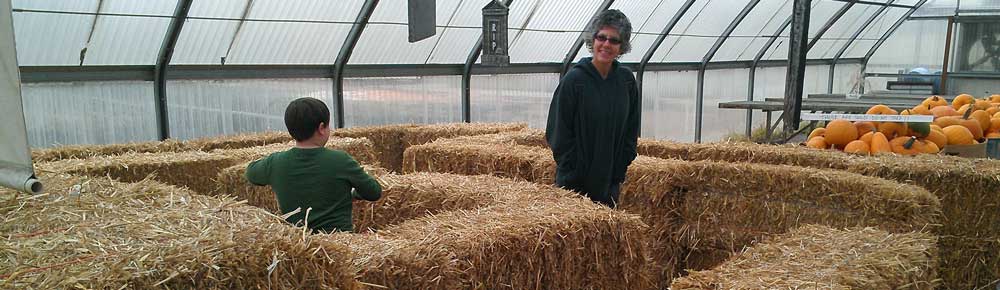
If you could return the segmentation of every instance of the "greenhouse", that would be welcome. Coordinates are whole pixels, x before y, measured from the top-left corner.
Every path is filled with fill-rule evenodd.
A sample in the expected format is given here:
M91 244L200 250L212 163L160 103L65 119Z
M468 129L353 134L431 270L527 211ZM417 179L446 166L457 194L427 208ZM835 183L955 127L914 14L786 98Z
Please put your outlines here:
M1000 62L1000 0L102 0L0 0L0 203L1 288L338 289L694 289L825 288L846 289L1000 289L1000 161Z

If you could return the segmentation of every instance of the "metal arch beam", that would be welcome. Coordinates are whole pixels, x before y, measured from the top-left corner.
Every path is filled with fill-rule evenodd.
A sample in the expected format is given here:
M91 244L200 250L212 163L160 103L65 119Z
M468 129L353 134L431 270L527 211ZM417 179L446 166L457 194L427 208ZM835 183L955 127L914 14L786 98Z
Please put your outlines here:
M833 58L833 63L830 64L829 73L828 89L827 92L832 94L833 90L834 77L835 73L835 68L839 60L851 45L866 29L875 19L882 15L889 6L887 5L881 7L870 17L864 23L851 37ZM885 4L892 4L896 0L890 0ZM906 19L904 17L900 19Z
M174 49L185 22L193 0L179 0L175 9L174 15L168 28L163 42L160 49L154 71L154 81L155 113L158 124L160 141L170 138L168 109L166 97L166 77L168 66L171 60Z
M483 41L482 34L479 40L470 52L464 65L462 71L462 92L461 101L463 122L470 123L471 121L471 76L472 68L482 51ZM504 0L503 4L508 7L512 5L513 0Z
M341 48L333 67L333 76L335 96L335 101L334 108L336 115L335 123L337 128L344 128L345 124L344 111L343 80L343 73L352 53L379 1L377 0L366 0L358 14L350 32Z
M747 101L753 101L755 80L755 71L764 55L780 35L792 22L792 16L790 15L786 21L779 27L769 39L767 43L758 51L749 68L749 76ZM752 133L752 109L747 109L746 128L746 136L750 137Z
M898 4L883 3L870 1L858 0L834 0L832 1L843 2L856 2L859 4L878 6L885 6L899 8L904 8L911 9L916 7L914 6L913 6Z
M701 60L698 72L696 104L695 113L695 143L701 143L701 139L703 116L704 90L705 74L707 65L735 29L761 0L751 0L729 25Z
M862 76L865 72L868 64L873 55L884 42L917 10L928 0L921 0L913 6L908 12L895 22L886 33L882 35L879 39L869 50L862 59L861 70ZM945 71L948 68L944 68ZM861 88L864 89L863 85Z
M655 52L665 39L669 33L676 25L683 16L690 8L696 0L687 0L663 29L657 38L644 55L639 64L637 72L637 83L640 99L640 110L641 112L643 84L643 79L645 68Z
M230 43L225 54L220 60L220 64L225 65L227 60L230 55L231 51L240 35L242 34L242 30L247 18L251 11L255 1L253 0L248 0L243 10L237 27L235 32L230 40Z
M583 31L570 49L567 53L562 63L562 69L560 73L560 77L564 76L568 71L572 62L576 57L578 52L584 44L585 40L585 34L588 33L587 29L591 21L604 11L608 10L610 6L614 3L614 0L604 0L592 17L591 20L586 23Z
M807 53L836 22L854 5L858 1L854 0L849 1L836 12L820 29L817 34L808 44L806 49Z

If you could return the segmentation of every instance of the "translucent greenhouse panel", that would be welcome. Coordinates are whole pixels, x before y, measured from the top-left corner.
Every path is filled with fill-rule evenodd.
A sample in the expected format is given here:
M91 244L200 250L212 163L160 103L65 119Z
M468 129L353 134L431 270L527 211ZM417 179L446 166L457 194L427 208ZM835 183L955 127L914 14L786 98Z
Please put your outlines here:
M744 135L746 120L746 110L728 109L719 108L720 102L741 101L746 101L749 73L747 69L725 69L723 70L707 70L705 76L705 87L703 104L702 129L702 142L708 142L719 141L731 135Z
M67 15L26 12L13 13L18 64L24 66L80 65L80 51L85 47L95 16L89 15Z
M881 8L877 6L861 4L855 4L831 27L809 51L807 57L810 59L833 58L850 40L850 39L865 23L869 19Z
M173 16L177 5L178 0L145 0L141 1L127 0L101 0L103 7L101 13L108 13L133 14L167 16Z
M84 65L154 65L171 20L170 18L129 17L115 16L102 16L98 18L90 45L87 49Z
M526 122L531 128L544 129L546 125L549 107L554 93L559 81L559 74L512 74L508 75L476 75L471 78L471 117L473 122Z
M733 32L729 39L722 45L713 59L715 61L748 60L753 59L762 46L767 42L768 37L774 34L777 29L781 27L790 15L792 8L793 0L783 0L781 1L761 1L754 8Z
M155 140L159 137L156 123L152 82L136 81L116 82L30 83L22 84L22 91L29 142L33 148L43 148L61 145L86 144L105 144Z
M248 0L215 0L211 1L193 1L188 14L189 19L202 17L221 18L233 18L238 19L242 16L244 11L247 7ZM287 5L293 7L296 5ZM185 30L186 28L188 24L185 24Z
M344 78L344 84L345 122L347 127L351 127L405 123L439 123L462 122L461 107L461 76L425 76L423 77L361 78Z
M323 101L331 110L331 123L335 117L331 79L272 79L250 80L188 80L168 81L167 98L171 137L179 139L190 139L200 137L266 131L286 131L283 118L285 109L292 100L302 97L312 97Z
M245 23L235 42L227 60L227 64L331 64L335 62L338 53L352 26L351 24L286 22L261 22L251 21Z
M587 24L602 1L598 0L583 0L581 1L543 1L534 8L524 27L508 26L516 32L509 32L510 50L510 63L561 62L573 44Z
M864 31L857 41L851 44L845 54L845 57L864 57L867 53L882 36L885 35L900 18L905 16L909 9L901 8L889 8ZM942 40L941 45L945 44ZM928 35L928 38L933 37Z
M434 63L438 64L443 63L466 63L468 55L476 44L481 34L481 30L477 28L456 28L452 27L444 30L441 35L427 63Z
M682 17L681 17L661 44L651 57L650 62L661 62L667 54L672 51L680 36L687 35L693 29L692 26L699 15L713 13L706 10L707 5L712 1L695 1ZM663 17L662 23L659 30L654 33L660 33L673 17L673 13L671 15ZM680 6L674 11L679 13ZM683 4L684 1L674 1Z
M708 3L694 15L694 21L682 31L678 31L684 36L679 37L668 47L661 46L657 52L662 58L653 57L664 62L676 62L701 61L730 24L750 1L746 0L715 0ZM663 48L669 48L666 52Z
M442 35L446 27L451 22L459 4L459 0L435 1L437 33L433 36L411 44L408 40L407 0L392 0L390 1L380 1L362 35L350 59L350 64L422 64L427 63L434 49L440 44ZM451 48L447 44L441 48Z
M820 28L846 3L832 0L814 0L811 7L809 23L809 39L814 38ZM782 31L780 37L768 50L763 59L787 59L788 55L788 43L790 32L791 24ZM846 17L843 17L839 20L845 20Z
M848 64L838 64L835 71L833 83L834 84L833 91L835 93L857 93L862 85L864 81L861 70L861 64L857 63L850 63Z
M908 71L914 68L923 67L933 72L942 70L942 67L947 29L947 21L943 19L936 20L913 20L904 22L874 53L866 69L868 72L883 73L896 73L900 71Z
M646 24L650 22L650 18L656 11L660 11L662 7L666 8L665 1L656 1L629 0L625 1L615 1L609 9L615 9L619 10L627 16L631 23L633 31L631 37L632 51L622 56L619 60L625 62L637 62L641 61L642 57L657 37L656 33L660 33L659 29L653 32L642 32L647 30L652 31ZM578 51L576 61L583 57L588 57L592 55L585 44Z
M655 71L645 73L643 85L642 124L641 136L645 138L664 139L677 141L690 142L694 140L695 97L697 92L696 84L697 74L693 72Z
M284 0L253 0L253 5L248 19L287 20L319 21L340 22L354 22L365 0L339 0L335 1L323 0L297 0L292 3ZM390 1L380 1L379 5L386 3L390 3Z
M929 0L914 12L912 16L918 17L931 16L950 16L954 15L958 6L958 0Z
M55 0L12 0L12 8L15 10L21 9L34 10L56 11L73 12L81 12L92 13L97 11L99 0L79 0L75 1Z
M658 36L650 34L633 34L631 40L632 50L628 53L620 57L618 61L625 62L640 62L645 54L655 41ZM591 57L592 54L585 44L577 54L577 59L584 57Z
M239 22L226 20L209 20L189 19L184 26L176 44L174 53L171 60L171 64L191 65L198 64L222 64L222 58L227 56L230 42L236 32Z

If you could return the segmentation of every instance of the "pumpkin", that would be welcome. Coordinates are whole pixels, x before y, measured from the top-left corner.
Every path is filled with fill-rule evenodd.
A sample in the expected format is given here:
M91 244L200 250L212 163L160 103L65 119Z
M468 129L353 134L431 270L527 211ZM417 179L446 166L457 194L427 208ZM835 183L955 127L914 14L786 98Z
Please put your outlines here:
M983 138L985 132L980 125L978 121L970 119L961 119L961 125L967 128L974 137L975 140L979 140Z
M996 138L1000 138L1000 132L989 132L985 137L985 138L990 139Z
M991 118L1000 118L1000 112L999 112L997 113L996 113L992 115L991 114Z
M958 109L967 104L972 104L976 101L975 100L971 95L965 94L960 94L953 99L952 103L952 107L957 110Z
M991 116L995 115L998 112L1000 112L1000 107L997 107L995 103L984 111L990 116Z
M910 136L925 137L931 132L930 123L918 122L906 122L905 125L907 133L906 134Z
M927 107L932 108L940 106L947 106L948 104L947 100L938 96L930 96L920 103L923 105L929 106Z
M1000 132L1000 118L991 118L990 121L990 125L988 129L989 132Z
M948 116L944 117L940 117L935 119L932 123L932 124L937 126L940 128L944 128L953 125L960 125L961 123L961 118L960 118L956 116Z
M872 135L869 148L871 153L872 154L889 153L893 152L889 141L883 133L879 132L873 132Z
M892 152L903 155L916 155L922 153L923 151L920 147L921 144L917 143L916 137L897 137L889 141L892 151Z
M930 106L928 105L922 104L915 106L912 110L912 112L918 115L933 115L933 114L930 110Z
M970 119L974 119L980 123L980 127L984 129L988 129L991 128L991 118L989 114L988 115L986 111L981 110L973 111L970 115Z
M882 122L878 127L878 131L884 134L887 138L889 137L902 136L907 134L907 128L903 124L894 122Z
M927 142L918 140L917 142L921 142L921 146L919 146L923 153L931 154L935 154L939 152L940 151L940 147L936 145L936 143L931 142Z
M826 128L821 128L823 127L819 128L816 128L811 131L807 138L807 140L810 140L818 136L824 136L825 134Z
M859 138L859 140L869 144L871 144L872 140L873 137L875 133L879 133L876 131L872 131L874 132L869 132L863 135Z
M991 104L989 100L985 99L981 100L975 100L974 104L974 108L977 110L985 110L991 107Z
M931 130L931 131L925 139L926 140L937 145L938 148L942 148L949 143L946 135L941 131L937 130Z
M859 134L857 129L852 122L841 119L837 119L829 122L826 127L825 140L827 144L844 146L850 142L858 139Z
M862 154L866 155L870 154L869 148L868 144L860 140L855 140L848 143L844 148L844 152L848 153L857 154Z
M856 128L857 128L859 136L869 132L876 131L877 129L875 123L867 121L857 121L853 123Z
M953 116L959 115L959 114L954 108L946 106L937 106L939 107L934 107L930 109L931 113L936 117Z
M970 145L975 144L975 140L972 133L969 129L964 126L958 125L954 125L943 128L943 132L947 138L948 145Z
M807 141L806 146L810 148L821 149L827 149L828 147L824 137L823 136L819 136L810 139Z
M881 104L873 106L871 108L867 110L866 114L875 115L896 115L899 113L898 112L885 105Z
M1000 95L996 94L992 95L987 99L992 103L1000 103Z
M964 105L960 108L956 110L957 115L965 115L967 111L971 108L973 108L971 104L968 104Z

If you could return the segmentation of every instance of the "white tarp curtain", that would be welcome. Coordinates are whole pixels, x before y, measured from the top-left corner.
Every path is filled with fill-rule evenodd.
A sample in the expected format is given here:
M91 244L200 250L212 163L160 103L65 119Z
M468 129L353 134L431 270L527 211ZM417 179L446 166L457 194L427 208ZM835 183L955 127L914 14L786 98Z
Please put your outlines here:
M16 60L11 4L10 0L0 0L0 125L0 168L0 185L26 192L37 193L41 192L41 184L34 177L24 118L20 89L19 72Z

